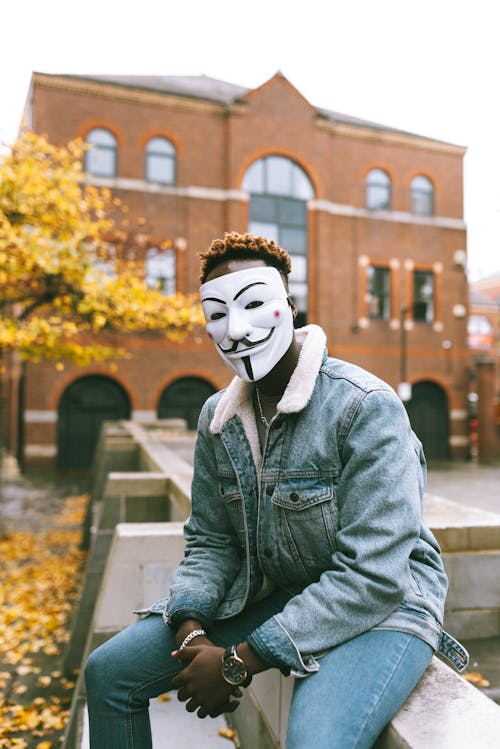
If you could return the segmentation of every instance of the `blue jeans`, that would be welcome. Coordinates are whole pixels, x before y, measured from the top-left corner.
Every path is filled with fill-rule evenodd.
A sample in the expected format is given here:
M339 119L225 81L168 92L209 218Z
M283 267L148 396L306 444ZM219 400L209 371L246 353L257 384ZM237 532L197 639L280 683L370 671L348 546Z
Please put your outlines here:
M320 658L320 670L304 679L296 679L288 724L287 749L369 749L385 726L404 703L424 672L432 656L432 648L418 637L395 631L375 630L360 635L336 647ZM85 668L91 749L148 749L152 747L148 708L149 699L172 689L171 682L181 665L169 655L176 645L174 635L158 615L149 615L106 642L90 655ZM242 614L215 624L209 635L214 643L223 646L243 641L251 630L283 608L288 596L278 592L268 598L247 608Z

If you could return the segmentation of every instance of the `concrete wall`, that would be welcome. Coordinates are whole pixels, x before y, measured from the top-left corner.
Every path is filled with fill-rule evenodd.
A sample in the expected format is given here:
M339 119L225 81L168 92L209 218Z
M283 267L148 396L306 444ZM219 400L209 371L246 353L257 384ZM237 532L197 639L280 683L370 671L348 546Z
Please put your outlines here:
M147 429L133 423L123 423L121 427L135 446L134 460L143 470L128 472L110 472L105 480L98 480L103 492L95 512L98 520L93 530L93 550L88 571L93 580L83 597L87 619L85 643L80 643L81 661L97 645L135 620L134 610L146 607L166 594L172 574L183 555L182 521L190 510L189 486L192 467L179 454L189 458L193 446L189 441L169 439L168 432L155 431L152 424ZM465 507L443 498L425 495L424 516L441 544L450 581L445 626L458 638L476 638L500 634L500 581L496 573L500 559L500 516ZM417 749L459 749L472 746L497 747L500 733L500 709L441 661L434 657L430 669L405 706L387 728L377 744L378 749L409 747ZM252 749L283 747L293 682L273 670L256 676L246 693L241 708L228 718L237 728L244 748ZM76 690L64 749L78 748L85 696L81 680ZM162 497L173 520L164 523L159 516L152 522L124 522L143 513L159 514L156 499ZM104 438L101 459L111 465ZM117 444L115 432L109 442L112 451ZM481 743L474 742L481 726Z

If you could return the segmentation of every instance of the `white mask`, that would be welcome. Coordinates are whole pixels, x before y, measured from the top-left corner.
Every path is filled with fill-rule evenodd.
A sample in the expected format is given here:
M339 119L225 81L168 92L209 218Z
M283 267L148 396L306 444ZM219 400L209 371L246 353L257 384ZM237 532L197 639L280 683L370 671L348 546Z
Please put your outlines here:
M282 277L276 267L260 266L225 274L203 284L199 289L208 332L224 362L244 380L250 382L259 380L269 373L287 351L293 339L293 314Z

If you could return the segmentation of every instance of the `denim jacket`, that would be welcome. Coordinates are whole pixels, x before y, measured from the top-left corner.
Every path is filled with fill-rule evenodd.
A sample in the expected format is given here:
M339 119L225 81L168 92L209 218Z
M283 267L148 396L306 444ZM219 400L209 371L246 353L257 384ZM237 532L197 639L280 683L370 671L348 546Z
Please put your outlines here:
M370 629L392 629L417 635L435 649L439 649L461 670L467 665L467 652L441 628L447 582L437 541L421 521L426 472L422 446L411 429L403 404L387 384L357 366L327 356L325 335L317 325L310 325L295 332L302 346L298 364L282 397L261 452L253 406L253 386L236 377L227 389L209 398L200 415L192 489L192 512L185 525L186 554L174 577L163 618L173 626L190 616L209 626L215 620L234 616L271 585L286 589L291 597L282 611L259 626L247 639L262 660L300 678L319 669L318 657L327 650Z

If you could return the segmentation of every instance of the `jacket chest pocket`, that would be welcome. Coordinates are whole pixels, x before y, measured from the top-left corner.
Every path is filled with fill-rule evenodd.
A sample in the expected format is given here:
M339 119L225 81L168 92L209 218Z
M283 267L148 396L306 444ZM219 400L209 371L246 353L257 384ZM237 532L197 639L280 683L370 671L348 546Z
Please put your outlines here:
M231 525L238 534L245 533L245 517L243 507L243 498L237 481L234 476L219 475L218 480L219 494L222 500Z
M284 536L287 541L292 555L302 560L306 565L321 568L329 563L336 544L335 538L338 525L336 499L332 478L302 479L278 484L271 498L273 513L277 522L280 536L278 544Z

